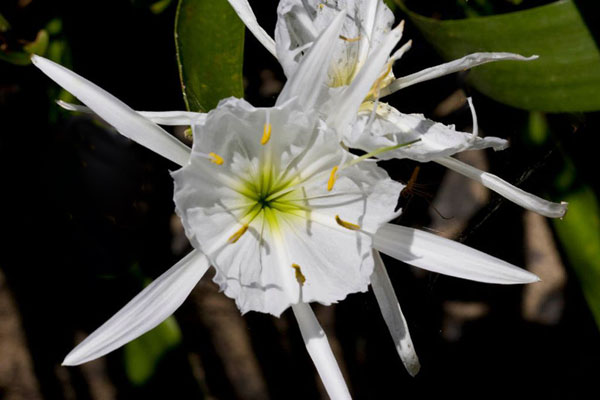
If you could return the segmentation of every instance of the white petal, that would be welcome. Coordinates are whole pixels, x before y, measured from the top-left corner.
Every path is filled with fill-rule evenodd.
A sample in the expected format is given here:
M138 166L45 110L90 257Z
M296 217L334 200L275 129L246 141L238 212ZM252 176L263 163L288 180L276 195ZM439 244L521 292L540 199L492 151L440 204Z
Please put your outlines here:
M387 255L414 266L438 273L471 280L489 283L509 284L528 283L540 281L536 275L482 252L461 244L430 233L398 225L386 224L375 234L373 247Z
M78 365L98 358L116 349L140 336L155 327L167 318L179 307L207 270L209 266L207 259L198 251L194 250L155 280L105 323L90 335L65 357L62 365Z
M344 91L340 101L337 106L336 112L329 117L328 124L340 134L343 133L348 124L355 118L360 106L363 102L373 84L381 74L392 50L401 38L402 34L403 24L400 25L387 34L378 48L372 52L367 62L361 69L350 85Z
M326 83L328 78L328 71L327 67L331 62L334 47L339 39L338 37L345 17L345 11L341 11L336 17L331 24L319 37L312 46L296 71L287 82L277 100L276 104L280 106L296 96L300 105L306 110L311 110L316 106L318 101L326 92L328 88Z
M150 112L144 111L137 111L137 113L157 124L168 126L184 126L196 124L202 124L205 120L207 114L194 112L180 111ZM91 109L85 106L69 103L61 100L57 100L56 103L64 109L71 111L89 114L95 114Z
M89 107L99 116L108 123L116 128L121 134L172 161L180 165L186 164L189 158L190 150L187 146L151 121L141 116L121 101L96 85L62 66L42 57L33 55L32 62L47 75Z
M299 325L302 336L308 352L314 364L328 394L332 400L351 399L351 397L343 377L325 334L309 305L305 303L300 303L292 306L293 311Z
M562 218L566 214L568 206L567 202L555 203L551 202L529 193L515 186L492 174L480 170L451 157L446 157L433 160L436 162L465 176L478 182L518 205L524 208L550 218Z
M365 102L361 107L361 111L348 134L344 139L344 143L351 148L357 148L369 152L385 147L407 143L419 139L417 143L379 154L379 159L406 158L421 162L426 162L467 150L490 148L501 150L507 147L508 141L495 137L486 137L482 138L470 133L456 131L453 126L449 126L430 120L419 114L404 114L389 105L382 103L378 104L374 119L368 124L371 117L371 109L376 105L371 102Z
M407 76L398 78L380 92L382 97L389 95L399 90L418 83L436 78L456 72L462 71L476 66L491 62L506 60L525 61L536 60L538 56L525 57L514 53L498 52L481 52L467 55L459 59L432 67L423 70Z
M232 7L246 26L254 35L257 39L273 56L277 57L276 53L275 42L270 36L259 24L248 1L246 0L228 0Z
M420 371L420 365L408 328L407 324L384 264L378 251L373 251L373 255L375 262L375 267L371 279L372 288L377 300L381 312L387 325L399 355L404 365L411 376L415 376Z
M310 47L314 41L319 35L320 31L316 28L311 17L315 13L308 4L304 4L301 0L283 0L279 2L277 10L278 16L275 31L275 40L277 52L277 56L286 76L291 77L294 73L304 55L303 51Z

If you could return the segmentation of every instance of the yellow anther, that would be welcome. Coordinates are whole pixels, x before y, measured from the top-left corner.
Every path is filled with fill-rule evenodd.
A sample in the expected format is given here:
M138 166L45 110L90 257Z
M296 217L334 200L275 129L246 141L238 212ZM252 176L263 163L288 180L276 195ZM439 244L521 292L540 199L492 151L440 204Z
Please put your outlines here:
M221 165L225 162L224 161L222 157L213 152L211 152L208 154L210 158L210 161L214 163L214 164Z
M330 174L330 175L327 186L327 190L330 191L332 190L334 185L336 181L336 175L338 168L338 166L334 166L332 170Z
M385 70L375 81L366 97L366 99L375 98L379 96L379 92L382 87L384 82L392 70L393 64L393 62L388 62L388 63Z
M272 130L272 127L270 123L265 123L264 126L263 131L263 135L261 139L261 145L265 145L270 139Z
M228 242L232 244L237 242L243 234L247 231L248 227L248 224L244 224L242 227L228 238Z
M193 137L193 132L191 128L186 128L184 131L184 137L187 139L192 139Z
M359 36L355 38L349 38L342 35L339 35L339 38L347 42L356 42L360 40L361 38L361 36Z
M335 218L335 219L338 224L339 225L347 229L352 230L360 230L361 228L359 225L355 224L342 220L339 216L340 215L336 215Z
M326 4L320 3L319 6L320 9L323 9L325 5Z
M295 275L296 279L300 285L303 285L305 283L306 279L301 270L301 267L297 264L293 263L291 266L295 271Z

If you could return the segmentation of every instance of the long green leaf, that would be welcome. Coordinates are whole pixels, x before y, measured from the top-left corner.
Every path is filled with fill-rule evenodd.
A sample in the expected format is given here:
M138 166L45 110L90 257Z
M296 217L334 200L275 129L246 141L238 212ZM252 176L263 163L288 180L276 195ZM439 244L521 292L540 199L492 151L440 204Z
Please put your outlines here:
M458 58L470 53L481 51L503 51L529 55L538 54L540 59L529 62L505 61L485 65L473 69L469 75L470 83L483 93L496 100L523 109L551 112L600 111L600 53L577 8L571 0L558 1L547 5L511 13L458 20L436 20L419 15L409 10L401 0L395 0L425 37L444 59L449 60Z
M591 188L587 186L583 186L567 195L563 199L569 202L569 211L563 220L555 220L554 225L559 238L571 265L578 277L585 297L599 327L600 327L600 211L598 200Z
M242 66L243 62L244 27L240 20L226 0L179 0L176 18L175 35L177 50L177 56L184 99L189 110L206 112L215 107L222 98L233 96L243 98Z

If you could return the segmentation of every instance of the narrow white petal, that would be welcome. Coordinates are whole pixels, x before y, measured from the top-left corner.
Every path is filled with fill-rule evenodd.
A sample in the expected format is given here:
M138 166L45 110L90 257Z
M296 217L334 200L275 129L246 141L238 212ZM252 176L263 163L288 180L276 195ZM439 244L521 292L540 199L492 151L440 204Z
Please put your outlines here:
M375 263L374 271L371 277L371 284L383 317L387 325L399 355L405 367L411 376L415 376L420 371L420 364L414 348L407 324L384 264L378 251L373 251Z
M228 0L232 7L246 26L253 34L257 39L273 56L277 57L275 43L271 37L259 24L255 15L252 10L251 6L247 0Z
M400 25L387 34L378 48L371 53L367 62L362 68L359 73L352 82L344 91L340 101L336 106L336 112L329 117L328 123L341 135L347 125L355 118L359 108L376 80L381 74L392 50L401 38L402 34L403 24Z
M299 325L302 336L308 352L315 365L321 379L329 396L332 400L345 399L351 399L349 392L343 377L325 334L309 305L305 303L292 304L292 308Z
M196 250L194 250L155 280L112 317L83 341L64 358L63 365L78 365L98 358L114 350L131 341L157 326L174 312L182 303L210 266L206 257Z
M525 61L536 60L538 56L525 57L517 54L504 52L482 52L478 53L473 53L456 60L425 69L407 76L398 78L388 86L381 91L381 96L387 96L399 90L418 83L436 78L456 72L462 71L480 65L491 62L506 60Z
M509 144L506 140L494 137L479 137L474 133L456 131L454 127L445 125L426 118L420 114L404 114L384 103L363 102L356 121L352 124L352 129L345 132L344 143L351 148L356 148L369 152L382 148L419 140L417 143L379 154L379 159L407 158L422 162L427 162L468 150L491 148L495 150L503 150ZM474 131L477 130L476 117L472 109L474 120ZM371 121L373 110L377 110L374 117Z
M296 71L287 82L277 100L276 105L281 105L293 98L297 96L299 102L305 110L311 110L317 103L319 99L328 88L326 82L328 78L328 66L330 65L334 49L338 40L339 33L344 21L346 11L342 10L336 17L325 31L324 30L312 46Z
M172 161L180 165L185 165L189 159L190 149L185 145L153 122L143 117L112 95L91 82L62 66L42 57L33 55L32 62L43 72L89 107L99 116L108 123L116 128L121 134Z
M536 275L487 254L451 240L426 232L398 225L386 224L378 231L374 237L373 247L387 255L414 266L438 273L471 280L489 283L509 284L528 283L540 281Z
M478 129L478 121L475 108L474 107L473 102L471 97L468 97L467 100L470 110L472 118L472 122L473 126L472 129L472 133L473 137L477 137L479 132Z
M556 203L545 200L539 197L524 191L494 175L480 170L451 157L446 157L433 160L436 162L465 176L478 182L518 205L524 208L550 218L561 218L566 214L568 205L566 202Z
M194 112L180 111L150 112L146 111L137 111L137 113L157 124L168 126L185 126L195 124L202 124L205 120L207 114ZM85 106L66 102L61 100L57 100L56 103L65 110L90 114L95 114L91 109Z

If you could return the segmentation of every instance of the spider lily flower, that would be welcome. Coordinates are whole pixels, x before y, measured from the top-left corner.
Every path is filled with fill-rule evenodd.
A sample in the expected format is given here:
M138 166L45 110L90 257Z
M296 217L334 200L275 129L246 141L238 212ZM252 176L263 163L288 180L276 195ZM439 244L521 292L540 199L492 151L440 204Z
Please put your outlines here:
M309 302L334 303L355 292L366 291L370 283L376 284L375 292L391 332L411 372L416 373L418 366L404 319L377 251L419 267L472 280L505 284L537 282L535 275L466 246L424 232L388 223L400 213L394 209L403 185L390 179L386 172L367 158L413 144L411 142L380 149L359 158L340 147L337 130L316 112L326 100L328 72L320 66L329 64L346 13L340 13L314 43L295 73L287 83L274 107L259 109L240 99L225 99L209 114L136 112L107 92L66 68L38 56L31 57L34 65L67 90L120 133L181 166L173 175L175 183L175 205L194 250L159 277L67 355L64 365L77 365L102 356L152 329L175 311L212 264L216 271L215 280L227 296L233 297L242 312L257 311L277 315L291 307L297 320L308 351L331 399L346 399L350 396L325 335L310 307ZM340 107L340 114L356 115L360 104L354 100L364 98L378 75L370 60L348 90L353 100ZM192 150L170 135L153 121L165 124L186 123L192 125L195 139ZM379 62L401 37L393 30L382 41L374 62ZM346 115L330 116L333 126L349 119Z
M552 203L520 189L492 174L479 170L451 157L455 153L467 150L490 148L501 151L509 144L503 139L493 137L479 138L475 129L473 134L457 131L453 127L434 122L419 114L404 114L378 100L411 85L490 62L506 60L521 61L535 60L537 56L528 57L506 52L476 53L402 77L396 78L393 73L392 66L410 47L410 41L389 56L379 71L379 75L363 100L354 124L340 127L343 141L346 146L370 152L382 146L404 143L420 137L419 144L387 153L382 158L408 158L422 162L433 161L475 180L520 206L548 217L563 217L567 210L567 203ZM330 24L333 17L342 8L349 10L334 50L334 59L329 68L329 84L332 98L337 95L343 98L347 95L343 89L356 79L394 23L394 16L382 0L341 0L333 2L324 2L317 0L283 0L279 2L275 41L276 55L288 77L292 76L309 48L322 30ZM264 31L258 25L247 0L229 0L236 10L245 10L237 13L253 33L260 29L261 35L259 39L272 52L272 39L267 44ZM321 111L328 112L325 106Z

